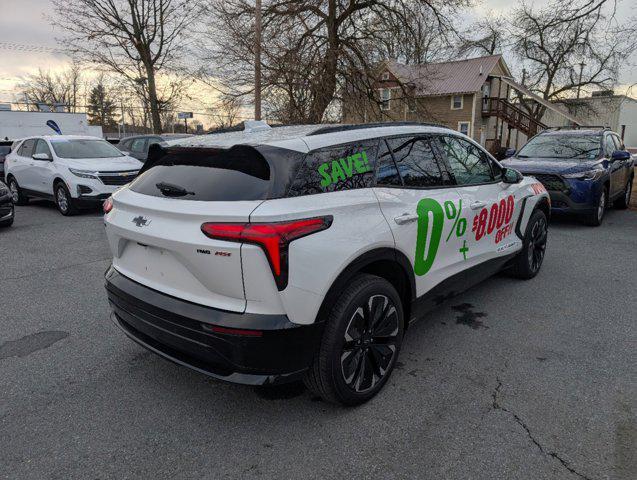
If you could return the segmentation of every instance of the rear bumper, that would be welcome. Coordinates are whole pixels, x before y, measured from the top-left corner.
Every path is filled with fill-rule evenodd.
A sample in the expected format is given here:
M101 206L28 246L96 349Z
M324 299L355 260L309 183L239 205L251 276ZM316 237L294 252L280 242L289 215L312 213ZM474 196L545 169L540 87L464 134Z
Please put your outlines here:
M144 286L129 279L110 267L106 273L106 287L112 311L111 318L130 338L146 348L171 361L219 379L236 383L255 385L283 383L299 379L309 367L320 342L323 324L297 325L289 321L285 315L237 314L195 304L169 296ZM248 330L250 335L240 335L231 331L222 333L213 331L215 327Z

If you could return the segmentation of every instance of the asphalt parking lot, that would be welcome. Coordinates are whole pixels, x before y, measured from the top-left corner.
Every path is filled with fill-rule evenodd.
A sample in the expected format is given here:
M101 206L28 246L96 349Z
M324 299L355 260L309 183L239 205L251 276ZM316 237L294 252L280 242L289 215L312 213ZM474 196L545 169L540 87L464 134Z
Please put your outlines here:
M637 211L609 211L603 227L593 229L563 218L552 221L544 270L529 283L498 276L449 301L413 327L406 338L399 365L386 388L373 401L358 408L346 409L320 402L298 385L264 390L222 383L164 361L131 342L110 322L102 278L110 257L98 212L66 219L45 201L18 208L14 227L0 231L0 477L13 479L124 478L272 478L591 479L637 479Z

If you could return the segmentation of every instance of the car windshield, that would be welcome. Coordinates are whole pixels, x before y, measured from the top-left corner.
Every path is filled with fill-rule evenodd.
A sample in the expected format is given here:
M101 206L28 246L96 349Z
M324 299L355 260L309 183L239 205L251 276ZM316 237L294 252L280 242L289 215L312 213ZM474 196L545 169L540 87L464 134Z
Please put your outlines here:
M522 158L540 158L563 159L594 159L598 157L600 153L600 148L601 136L597 135L574 135L570 134L558 135L539 135L529 141L519 152L517 157Z
M56 154L59 158L82 159L90 159L120 157L124 155L119 150L106 141L97 139L52 139L51 143Z

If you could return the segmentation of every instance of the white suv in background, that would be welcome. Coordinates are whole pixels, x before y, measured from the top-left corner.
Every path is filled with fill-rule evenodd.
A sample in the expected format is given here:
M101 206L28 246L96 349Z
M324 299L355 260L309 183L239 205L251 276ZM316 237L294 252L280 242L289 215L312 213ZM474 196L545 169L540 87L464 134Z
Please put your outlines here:
M14 204L25 205L30 197L53 199L62 215L72 215L81 207L103 201L118 188L134 179L142 165L140 161L125 155L116 148L104 140L93 137L59 135L22 138L5 158L5 177L13 196Z
M350 405L365 402L383 387L394 367L407 326L431 306L504 268L524 279L535 277L542 263L546 244L549 197L540 182L504 168L470 138L447 128L420 124L378 124L354 126L253 127L246 131L196 137L152 152L139 177L105 202L105 226L114 260L106 275L106 286L114 320L134 341L164 357L217 378L245 384L271 384L303 378L310 389L328 400Z

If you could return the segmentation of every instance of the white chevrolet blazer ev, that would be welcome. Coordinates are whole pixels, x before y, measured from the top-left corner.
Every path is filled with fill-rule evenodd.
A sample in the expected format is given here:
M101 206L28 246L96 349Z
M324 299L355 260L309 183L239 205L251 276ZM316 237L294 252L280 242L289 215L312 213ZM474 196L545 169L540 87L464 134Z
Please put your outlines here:
M450 129L425 124L316 125L272 128L260 122L247 122L247 130L195 137L153 150L137 179L116 191L105 203L105 227L114 259L106 274L106 288L116 324L134 341L166 358L219 379L251 385L273 384L302 379L312 391L328 400L351 406L372 398L387 381L395 365L408 324L442 300L505 268L518 278L530 279L538 273L545 254L550 199L541 183L502 166L473 140Z
M53 199L59 211L64 215L73 215L83 206L99 205L118 188L134 179L143 165L140 161L124 154L105 140L94 137L66 135L56 135L25 138L17 141L5 160L5 177L11 191L14 203L18 205L25 205L30 197Z

